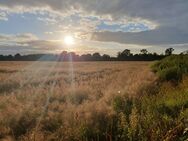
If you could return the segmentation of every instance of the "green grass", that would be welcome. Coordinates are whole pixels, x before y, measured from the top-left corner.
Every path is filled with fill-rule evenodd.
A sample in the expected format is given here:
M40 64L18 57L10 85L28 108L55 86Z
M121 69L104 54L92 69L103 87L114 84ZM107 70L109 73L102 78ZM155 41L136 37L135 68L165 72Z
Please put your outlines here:
M188 66L188 55L174 55L166 58L153 64L151 69L159 76L158 83L145 87L139 91L143 94L141 97L131 98L118 96L114 98L113 106L115 111L117 112L117 123L120 124L117 129L117 137L120 137L116 140L152 140L156 141L160 140L171 141L177 140L178 141L188 139L188 134L187 130L188 122L188 78L187 74ZM174 80L177 83L174 86Z
M117 123L121 125L117 128L118 134L115 136L120 137L118 140L170 140L168 141L174 140L180 140L188 137L188 133L184 133L186 129L188 122L187 123L188 115L188 89L187 91L188 85L188 78L185 78L183 82L181 83L175 88L172 84L164 82L160 87L159 93L149 95L145 95L139 98L129 99L131 98L117 97L113 100L115 101L114 108L117 113ZM123 124L122 122L123 119Z
M173 80L177 81L182 80L183 75L186 75L188 72L188 55L173 55L169 56L160 61L157 62L152 65L151 67L153 71L153 72L157 73L158 77L159 75L160 80L165 80L170 81L168 80Z

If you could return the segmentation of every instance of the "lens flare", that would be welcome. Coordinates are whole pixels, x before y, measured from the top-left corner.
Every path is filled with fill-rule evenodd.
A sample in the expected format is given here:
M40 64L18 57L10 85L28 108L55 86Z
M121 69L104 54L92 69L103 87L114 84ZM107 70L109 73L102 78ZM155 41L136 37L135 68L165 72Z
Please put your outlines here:
M67 36L65 36L64 39L64 43L67 45L73 45L75 42L73 37L69 35Z

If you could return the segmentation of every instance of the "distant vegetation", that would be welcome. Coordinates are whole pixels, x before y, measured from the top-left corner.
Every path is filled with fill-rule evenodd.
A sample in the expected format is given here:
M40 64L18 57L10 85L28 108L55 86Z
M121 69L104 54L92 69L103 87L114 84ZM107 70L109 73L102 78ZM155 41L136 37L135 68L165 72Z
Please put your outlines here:
M74 52L70 52L64 51L60 54L36 54L24 55L20 55L19 53L13 56L11 55L0 55L0 61L37 61L35 60L44 61L71 61L69 60L76 61L148 61L159 60L163 58L172 54L174 50L173 48L166 48L164 56L163 54L151 53L146 49L142 49L141 48L140 53L136 54L131 53L131 50L127 49L121 52L118 52L116 57L111 57L110 55L106 54L100 55L102 54L95 52L97 53L89 54L78 55Z
M172 55L166 58L165 58L161 61L156 62L153 66L152 64L152 69L156 74L157 72L157 74L161 80L173 80L178 81L182 80L183 75L187 75L188 73L188 55L183 55L183 54L181 55Z

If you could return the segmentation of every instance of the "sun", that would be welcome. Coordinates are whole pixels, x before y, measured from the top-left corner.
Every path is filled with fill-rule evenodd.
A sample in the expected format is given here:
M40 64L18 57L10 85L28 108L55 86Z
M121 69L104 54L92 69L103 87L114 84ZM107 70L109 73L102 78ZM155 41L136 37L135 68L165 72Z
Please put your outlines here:
M75 42L74 37L70 35L68 35L64 37L64 43L67 45L73 45Z

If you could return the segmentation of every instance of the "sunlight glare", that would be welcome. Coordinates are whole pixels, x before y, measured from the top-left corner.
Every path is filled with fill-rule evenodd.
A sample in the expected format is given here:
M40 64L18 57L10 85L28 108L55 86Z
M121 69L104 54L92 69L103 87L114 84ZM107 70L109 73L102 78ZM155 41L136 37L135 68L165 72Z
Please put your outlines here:
M74 38L70 35L66 36L64 38L64 43L67 45L73 45L75 43Z

